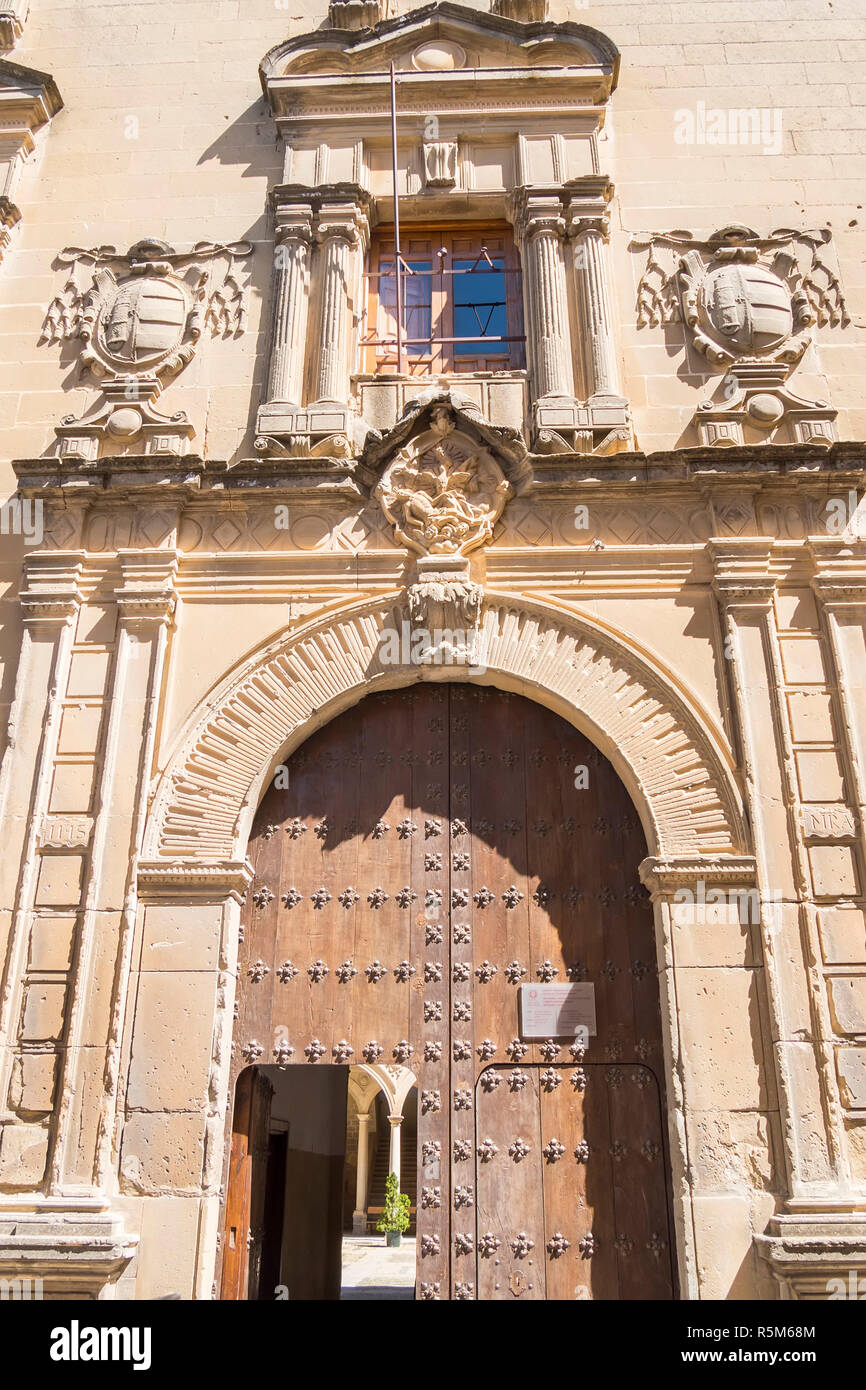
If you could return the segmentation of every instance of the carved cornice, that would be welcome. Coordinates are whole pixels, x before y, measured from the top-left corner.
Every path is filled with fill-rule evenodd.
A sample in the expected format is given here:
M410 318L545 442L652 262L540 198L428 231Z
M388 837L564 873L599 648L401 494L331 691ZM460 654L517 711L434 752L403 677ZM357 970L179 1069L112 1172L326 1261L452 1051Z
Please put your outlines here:
M126 1231L123 1215L86 1199L23 1199L0 1195L0 1277L34 1276L43 1278L43 1291L61 1298L72 1291L78 1297L83 1286L95 1297L122 1274L136 1253L139 1236Z
M752 886L756 880L756 862L753 856L737 855L726 855L696 856L686 856L647 857L639 864L639 872L642 882L650 891L653 897L667 897L679 888L692 887L698 882L715 886Z
M686 490L699 483L701 495L714 485L775 486L805 490L817 484L842 489L863 485L866 462L866 443L842 440L829 448L811 445L754 445L727 449L697 448L652 452L631 451L600 457L569 451L555 455L530 454L516 431L490 426L476 410L472 418L483 438L504 457L510 452L515 462L502 464L517 493L529 488L534 495L580 500L579 488L621 491L633 499L635 487ZM376 482L375 461L383 457L383 438L371 432L359 458L252 457L231 463L189 455L182 458L135 455L111 456L94 460L39 458L13 460L21 496L99 498L100 504L158 497L161 501L214 493L227 497L248 496L257 489L275 501L296 492L312 500L326 495L354 501ZM411 434L412 423L407 414L386 437ZM471 414L465 400L460 408Z
M24 563L24 585L19 594L23 622L28 626L48 625L67 622L74 616L82 600L79 582L85 555L83 551L39 551L27 556Z
M0 128L31 132L42 126L62 109L63 102L53 76L4 58L0 58Z
M139 860L137 878L138 895L140 899L158 899L168 895L172 900L183 899L208 901L230 898L241 902L254 875L249 860L203 859L193 861L176 859Z
M120 617L127 625L150 624L167 624L173 614L176 602L174 583L177 571L179 556L176 551L154 550L119 550L117 554L121 565L122 582L115 592Z
M837 1280L835 1291L837 1298L862 1298L862 1286L866 1264L866 1217L863 1212L851 1209L855 1204L826 1198L812 1214L784 1214L771 1219L765 1232L754 1236L756 1251L767 1263L782 1286L792 1290L795 1298L826 1300L834 1290L830 1286L830 1280Z
M776 580L769 570L772 542L763 538L713 538L706 543L713 566L712 588L726 607L768 608L772 601Z
M807 543L815 571L811 581L811 586L818 597L827 605L833 607L858 607L866 605L866 541L859 539L846 540L840 537L811 536Z

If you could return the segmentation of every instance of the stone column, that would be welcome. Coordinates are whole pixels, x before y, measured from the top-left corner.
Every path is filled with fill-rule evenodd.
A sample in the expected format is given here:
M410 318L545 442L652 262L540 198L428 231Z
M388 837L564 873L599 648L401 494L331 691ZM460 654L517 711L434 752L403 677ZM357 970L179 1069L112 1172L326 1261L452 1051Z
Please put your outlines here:
M259 433L265 435L288 431L293 434L297 428L296 413L303 397L310 281L310 250L312 242L313 210L310 201L303 201L293 194L294 190L277 188L274 192L275 232L272 331L269 365L265 398L258 412L257 427Z
M391 1127L389 1161L389 1173L396 1173L399 1188L401 1173L401 1127L404 1117L400 1115L390 1114L388 1118Z
M369 229L367 196L359 190L339 189L332 196L324 195L315 236L320 246L320 314L314 373L314 390L317 403L346 405L349 397L349 337L350 317L356 306L359 260L367 245Z
M522 252L529 356L532 378L532 395L535 402L560 399L574 401L574 378L563 249L565 223L562 213L562 199L558 192L538 193L522 190L517 203L516 228Z
M611 295L608 276L606 247L609 237L609 220L606 205L603 200L588 200L577 198L570 203L568 211L568 229L572 247L572 260L580 325L586 389L589 398L604 397L623 402L615 342Z
M353 1233L365 1235L367 1226L367 1202L369 1159L369 1133L371 1113L358 1114L358 1143L355 1209L353 1213Z

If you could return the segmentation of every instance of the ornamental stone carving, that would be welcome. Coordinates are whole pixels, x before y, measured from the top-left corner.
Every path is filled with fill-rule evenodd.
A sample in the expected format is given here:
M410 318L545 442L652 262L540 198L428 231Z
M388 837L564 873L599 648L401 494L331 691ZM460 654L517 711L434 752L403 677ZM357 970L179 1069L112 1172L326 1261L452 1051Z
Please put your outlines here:
M201 241L189 253L180 253L164 242L148 238L135 244L124 255L111 246L88 249L70 246L58 254L59 263L69 268L64 286L49 305L39 342L45 345L75 339L83 343L78 360L102 386L102 397L81 418L65 417L57 429L59 454L93 459L99 456L101 443L116 451L133 446L136 452L183 454L194 431L183 411L169 417L156 410L155 402L166 382L189 363L206 326L214 336L236 336L244 333L246 318L246 286L236 264L253 253L245 240L227 245ZM93 274L89 286L84 281L86 267Z
M444 404L432 408L428 427L397 453L385 470L374 492L400 543L420 555L463 555L491 539L495 524L513 490L491 451L458 429L455 412Z
M457 146L456 141L436 141L434 142L425 142L423 146L423 162L425 182L428 188L452 188L456 182Z
M771 431L786 423L791 442L828 442L836 438L835 412L826 401L808 401L793 393L785 382L809 345L815 326L846 326L849 321L840 280L823 252L831 238L830 228L797 231L777 229L764 238L750 228L738 224L721 228L703 242L686 232L655 233L635 238L633 244L650 250L638 291L638 327L657 326L680 317L690 332L694 346L714 367L727 369L719 395L700 404L696 418L701 444L742 445L757 431Z

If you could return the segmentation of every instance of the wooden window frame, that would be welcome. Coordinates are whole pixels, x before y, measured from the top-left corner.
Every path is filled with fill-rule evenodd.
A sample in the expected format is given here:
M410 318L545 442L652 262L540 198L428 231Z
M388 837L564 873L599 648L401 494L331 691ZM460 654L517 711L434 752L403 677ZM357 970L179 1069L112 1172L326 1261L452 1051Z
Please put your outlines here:
M525 342L521 267L510 224L500 223L405 224L401 226L402 262L406 266L423 259L430 262L430 352L418 352L404 346L403 375L418 377L516 371L525 369ZM483 270L483 248L488 248L489 260L504 260L506 299L506 342L490 343L491 350L476 354L457 353L454 338L454 302L450 266L452 262L478 259ZM386 224L375 231L368 254L365 318L361 336L360 366L363 374L398 374L396 341L381 342L379 281L382 265L394 260L393 224ZM469 241L471 249L453 249ZM409 276L404 268L403 286ZM482 334L470 341L484 341ZM404 302L404 324L408 321Z

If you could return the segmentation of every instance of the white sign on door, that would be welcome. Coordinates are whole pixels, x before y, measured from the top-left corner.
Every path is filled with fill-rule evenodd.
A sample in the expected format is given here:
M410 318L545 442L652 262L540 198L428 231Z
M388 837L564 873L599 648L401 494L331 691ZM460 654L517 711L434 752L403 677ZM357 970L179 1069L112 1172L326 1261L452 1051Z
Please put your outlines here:
M594 984L587 982L573 984L523 984L519 991L520 1021L520 1036L527 1040L563 1037L574 1037L581 1033L585 1036L596 1035L596 1021Z

